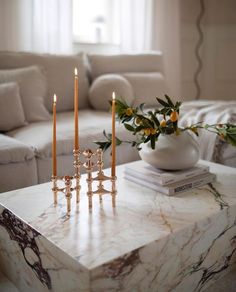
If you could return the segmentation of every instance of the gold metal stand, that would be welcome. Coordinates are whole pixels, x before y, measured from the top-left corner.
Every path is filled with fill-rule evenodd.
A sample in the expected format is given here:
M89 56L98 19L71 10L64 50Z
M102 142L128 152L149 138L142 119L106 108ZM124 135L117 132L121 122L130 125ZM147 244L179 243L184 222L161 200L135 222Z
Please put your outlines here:
M54 205L57 206L57 196L58 192L64 193L67 201L67 215L70 215L71 208L71 204L72 192L76 190L76 203L79 203L80 199L80 189L81 191L80 180L81 177L80 172L82 167L86 169L87 175L87 180L86 178L87 186L88 206L90 210L92 207L92 201L93 195L99 195L99 202L102 203L102 196L109 193L112 197L112 207L115 207L116 203L115 200L117 191L116 190L116 177L111 177L104 175L103 168L103 152L100 148L93 152L90 148L83 151L77 150L73 150L74 160L74 164L75 172L74 176L69 176L67 175L62 177L54 176L53 175L51 179L53 183L52 189L54 197ZM105 189L103 183L106 181L111 181L111 190ZM64 187L60 189L57 185L58 181L63 181ZM98 181L97 189L93 192L93 182ZM97 175L93 178L92 174L97 168ZM84 164L80 161L81 155L85 160ZM75 179L75 185L73 188L72 183L73 179ZM96 163L92 162L95 158Z
M80 173L80 169L81 165L80 158L80 151L78 150L73 150L74 160L75 173L74 177L76 182L76 202L77 204L80 200L80 188L81 190L80 181L81 176Z

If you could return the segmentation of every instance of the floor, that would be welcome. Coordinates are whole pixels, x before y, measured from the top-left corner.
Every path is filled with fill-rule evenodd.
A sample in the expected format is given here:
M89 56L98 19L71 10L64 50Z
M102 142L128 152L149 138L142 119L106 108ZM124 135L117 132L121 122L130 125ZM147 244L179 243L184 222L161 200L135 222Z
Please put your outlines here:
M232 271L224 277L218 280L218 281L205 291L208 292L236 292L236 269ZM0 291L3 292L19 292L19 290L3 275L0 271Z

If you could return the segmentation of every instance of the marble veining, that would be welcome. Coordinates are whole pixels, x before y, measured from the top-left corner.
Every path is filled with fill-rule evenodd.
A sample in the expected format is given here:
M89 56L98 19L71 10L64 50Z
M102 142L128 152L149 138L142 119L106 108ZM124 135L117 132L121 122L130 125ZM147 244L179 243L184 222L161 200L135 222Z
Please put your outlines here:
M10 239L17 242L21 251L26 262L31 268L34 272L39 280L51 290L51 280L49 275L47 271L43 267L41 258L38 246L36 240L37 237L41 234L35 230L21 220L16 217L12 212L5 208L0 216L0 225L6 229L9 235Z
M216 275L227 269L230 265L232 260L235 260L236 246L236 235L231 238L229 238L230 244L232 245L232 249L226 252L222 262L219 266L219 264L216 260L210 267L206 267L208 266L203 264L205 263L207 257L210 253L217 241L224 235L233 228L235 228L236 224L236 219L233 224L230 226L226 228L215 238L214 239L209 247L204 254L201 254L201 255L198 262L192 264L192 266L189 270L188 274L193 274L199 271L203 272L202 273L201 277L194 291L201 291L201 290L207 282L208 282Z
M93 210L89 211L85 186L85 175L82 179L82 186L81 201L79 205L72 203L71 218L66 217L66 202L63 195L59 195L58 206L54 207L50 184L45 184L7 193L0 195L0 267L12 282L23 291L102 291L156 291L160 292L173 291L203 291L216 279L228 272L236 263L236 169L217 165L212 163L202 162L210 165L210 170L217 174L217 182L176 196L170 197L136 185L123 178L124 166L117 167L118 180L117 184L118 192L115 209L112 208L111 197L107 195L100 206L98 198L94 198Z
M215 200L219 205L221 210L226 207L229 207L229 204L226 202L225 201L223 198L223 196L216 188L212 183L209 183L208 186L209 186L208 191L209 191L214 195L215 199Z

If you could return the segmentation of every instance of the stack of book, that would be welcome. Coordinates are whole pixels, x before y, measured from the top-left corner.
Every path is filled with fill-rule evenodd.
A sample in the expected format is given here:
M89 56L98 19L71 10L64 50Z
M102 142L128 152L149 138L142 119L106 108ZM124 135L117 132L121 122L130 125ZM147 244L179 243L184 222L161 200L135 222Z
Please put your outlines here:
M194 188L203 186L214 181L216 176L209 172L209 167L205 165L198 163L193 167L189 169L173 171L168 171L157 169L148 164L141 160L141 161L134 162L126 165L125 170L125 178L128 180L151 189L155 190L170 196L175 194L189 190Z

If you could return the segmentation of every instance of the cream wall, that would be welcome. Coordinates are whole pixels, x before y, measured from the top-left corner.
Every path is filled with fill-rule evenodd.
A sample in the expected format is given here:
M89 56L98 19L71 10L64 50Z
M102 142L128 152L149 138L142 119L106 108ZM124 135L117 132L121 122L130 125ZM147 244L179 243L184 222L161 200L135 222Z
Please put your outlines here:
M200 75L201 98L220 99L236 99L236 12L236 0L205 0L205 14L203 20L204 43L201 50L201 54L203 63L203 69ZM182 96L186 99L193 99L196 94L196 89L193 80L194 73L197 67L197 63L194 51L198 38L196 26L196 19L200 9L200 1L192 0L181 0L181 34L181 72Z

